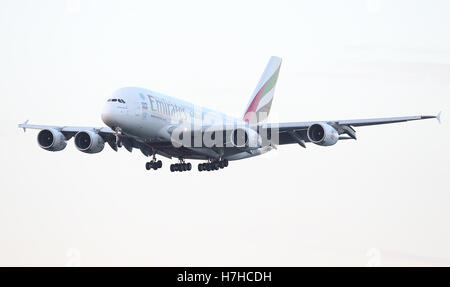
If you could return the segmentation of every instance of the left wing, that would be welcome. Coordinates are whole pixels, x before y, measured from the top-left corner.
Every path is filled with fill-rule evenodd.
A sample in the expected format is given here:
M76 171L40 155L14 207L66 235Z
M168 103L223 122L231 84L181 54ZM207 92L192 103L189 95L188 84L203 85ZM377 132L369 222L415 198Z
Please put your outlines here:
M17 126L25 131L24 132L28 129L47 130L52 130L57 131L63 134L66 140L68 140L75 136L79 132L83 131L88 132L93 132L99 135L104 141L108 143L113 150L118 151L118 146L117 137L120 136L120 141L127 150L131 152L133 148L138 148L147 156L152 154L152 148L137 138L128 135L122 134L119 135L114 131L108 127L88 127L66 126L39 125L28 124L28 120L24 123Z
M19 128L23 128L24 132L27 129L36 129L40 130L47 129L54 129L59 131L66 135L71 137L75 135L77 132L82 131L94 131L103 133L108 134L114 134L114 131L112 130L108 127L87 127L65 126L60 126L42 125L38 125L28 124L28 120L24 123L18 125Z
M155 153L168 158L177 157L185 157L202 159L206 156L213 157L219 156L205 148L204 153L202 150L186 148L187 147L174 148L170 140L152 141L147 141L141 138L120 132L118 133L108 127L88 127L66 126L38 125L28 124L28 120L22 124L17 125L25 131L26 129L49 130L55 131L61 133L64 137L64 141L68 141L78 133L81 132L92 132L99 135L113 150L117 151L122 144L129 152L132 152L133 148L139 149L145 156L150 156Z

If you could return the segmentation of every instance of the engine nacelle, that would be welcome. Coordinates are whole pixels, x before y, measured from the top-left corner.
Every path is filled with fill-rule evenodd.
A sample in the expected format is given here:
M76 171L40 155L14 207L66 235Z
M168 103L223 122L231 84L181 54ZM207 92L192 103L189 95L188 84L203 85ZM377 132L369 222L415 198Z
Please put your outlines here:
M74 139L75 145L77 149L83 152L92 154L93 153L97 153L102 151L105 143L102 137L98 134L92 131L81 131L76 134Z
M331 126L325 123L317 123L310 126L307 131L307 135L310 141L315 144L323 146L330 146L336 144L339 139L339 135L336 129L335 129Z
M231 134L231 144L235 147L241 147L260 148L262 144L262 140L260 135L254 130L249 128L238 128L234 130L233 130Z
M65 136L64 136L61 132L54 129L44 129L39 132L37 138L38 143L40 147L48 151L59 151L63 150L66 146L67 145Z

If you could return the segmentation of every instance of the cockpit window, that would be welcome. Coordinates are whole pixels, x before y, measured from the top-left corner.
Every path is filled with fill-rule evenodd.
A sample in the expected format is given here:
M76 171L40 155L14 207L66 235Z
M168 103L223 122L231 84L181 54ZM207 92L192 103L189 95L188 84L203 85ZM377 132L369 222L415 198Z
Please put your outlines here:
M122 99L108 99L107 103L108 102L115 102L124 103L126 102Z

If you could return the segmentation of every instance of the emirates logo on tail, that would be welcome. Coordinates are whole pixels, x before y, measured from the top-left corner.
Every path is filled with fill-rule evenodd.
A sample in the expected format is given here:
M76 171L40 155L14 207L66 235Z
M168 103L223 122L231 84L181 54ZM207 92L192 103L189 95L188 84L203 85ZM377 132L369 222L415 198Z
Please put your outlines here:
M271 57L261 78L252 96L243 116L243 120L247 122L257 123L263 121L268 117L270 110L278 77L280 69L281 63L281 58L275 57Z

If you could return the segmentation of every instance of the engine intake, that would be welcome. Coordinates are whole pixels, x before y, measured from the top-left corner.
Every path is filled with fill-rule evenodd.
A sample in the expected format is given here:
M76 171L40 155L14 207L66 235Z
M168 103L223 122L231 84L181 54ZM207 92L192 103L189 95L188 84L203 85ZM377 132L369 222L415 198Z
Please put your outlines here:
M64 136L61 132L54 129L44 129L39 132L37 138L38 143L40 147L48 151L59 151L63 150L66 146L67 145L65 136Z
M323 146L330 146L336 144L339 139L339 135L337 131L331 126L327 124L323 123L317 123L310 126L307 131L307 135L310 141L315 144Z
M75 136L74 142L77 149L83 152L88 153L97 153L102 151L105 143L102 137L98 134L94 132L90 131L79 131Z

